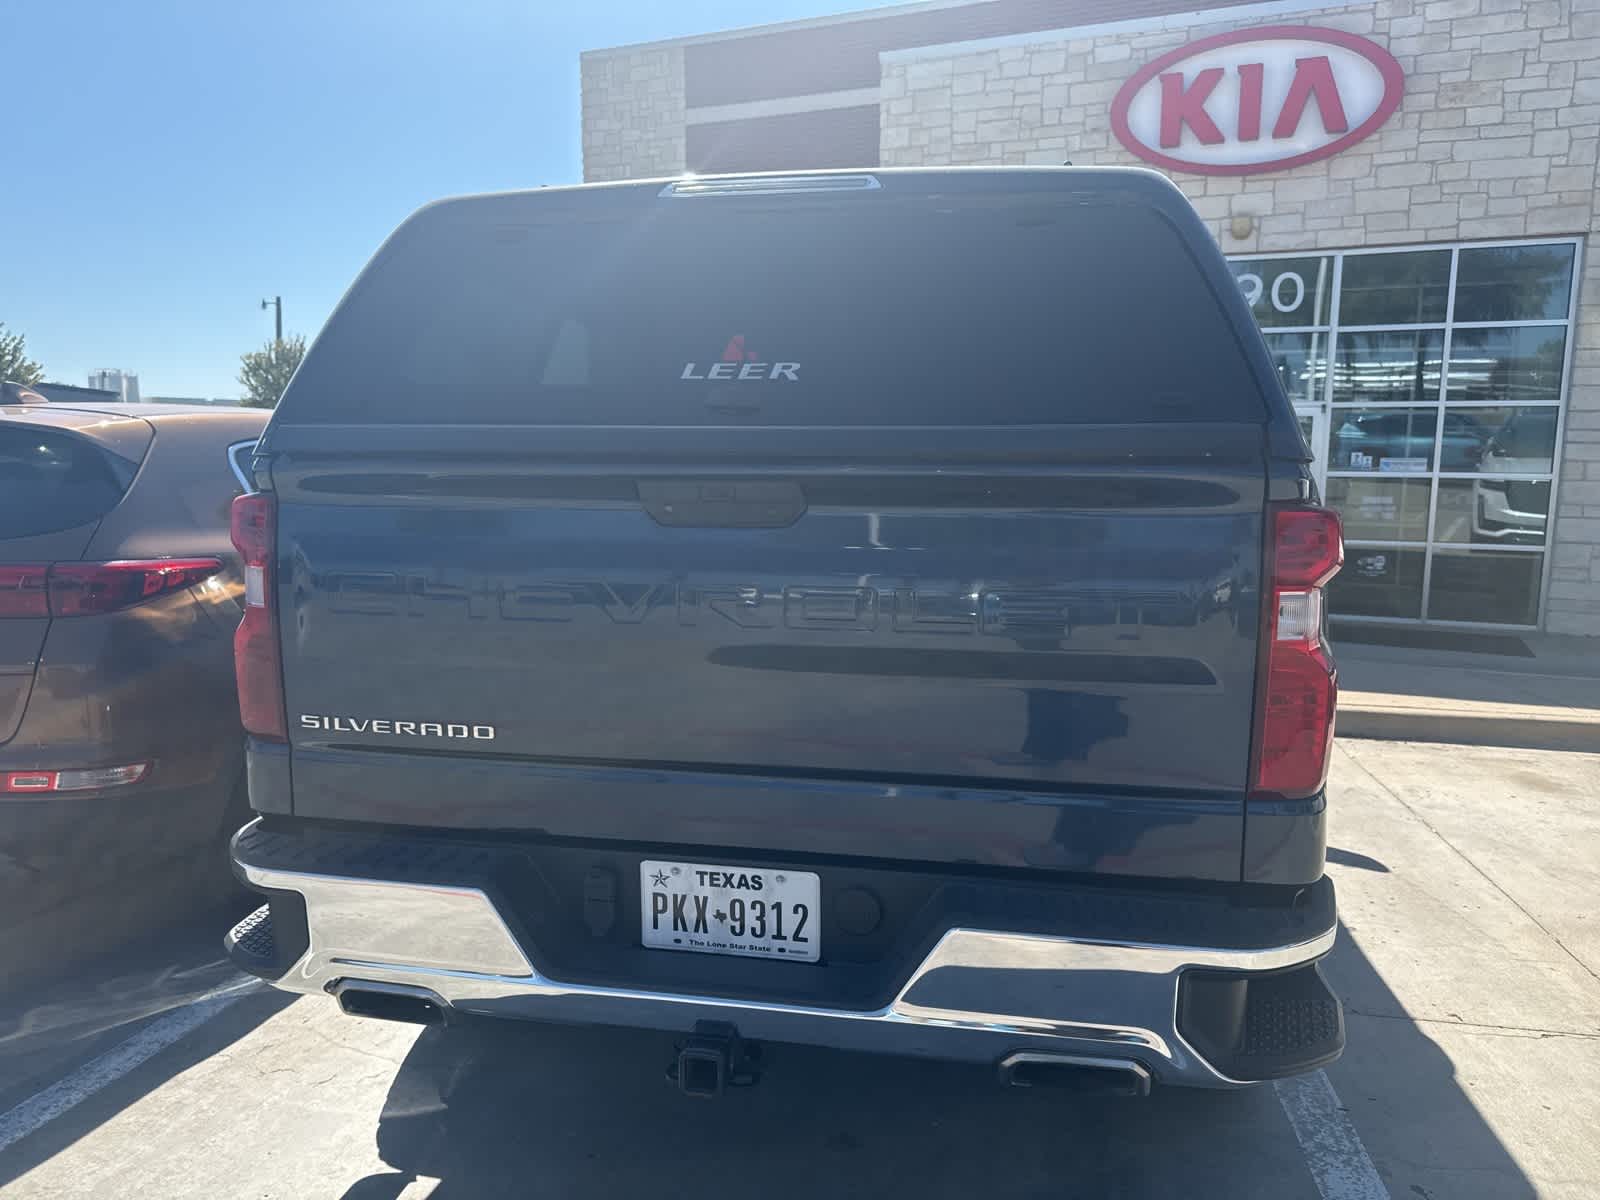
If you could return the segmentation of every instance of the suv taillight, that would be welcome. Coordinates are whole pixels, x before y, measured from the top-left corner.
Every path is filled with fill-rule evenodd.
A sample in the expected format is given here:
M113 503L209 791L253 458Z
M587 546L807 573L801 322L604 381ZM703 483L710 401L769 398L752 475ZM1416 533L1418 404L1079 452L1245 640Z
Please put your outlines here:
M1287 506L1268 509L1267 603L1264 617L1251 777L1251 795L1294 798L1312 795L1326 782L1333 733L1336 693L1336 672L1323 637L1324 587L1343 563L1342 531L1338 514L1323 508Z
M242 724L248 732L258 737L279 741L287 741L273 566L276 516L275 497L270 493L249 493L234 499L231 512L231 538L242 559L245 587L244 615L235 634L234 651L237 687Z
M222 562L215 558L188 558L90 562L46 563L16 566L0 566L0 618L33 617L77 617L119 611L201 583L222 571Z
M48 592L45 588L50 564L31 564L27 565L0 565L0 618L37 618L49 616Z

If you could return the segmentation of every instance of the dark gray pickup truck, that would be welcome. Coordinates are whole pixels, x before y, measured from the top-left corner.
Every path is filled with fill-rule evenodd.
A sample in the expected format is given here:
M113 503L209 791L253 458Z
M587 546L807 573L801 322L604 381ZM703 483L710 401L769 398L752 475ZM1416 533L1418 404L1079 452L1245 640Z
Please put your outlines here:
M1337 930L1333 888L1324 874L1325 786L1336 696L1321 591L1343 559L1337 517L1318 506L1306 450L1246 305L1203 226L1175 187L1148 171L1054 168L892 171L697 178L468 197L424 207L380 248L319 336L263 435L233 521L249 600L235 646L255 819L232 844L237 873L268 902L227 937L235 962L283 988L332 995L349 1013L418 1021L492 1017L653 1028L678 1036L671 1076L694 1095L752 1078L750 1042L792 1042L992 1063L1007 1082L1144 1093L1152 1081L1222 1088L1306 1071L1340 1054L1342 1011L1317 969Z

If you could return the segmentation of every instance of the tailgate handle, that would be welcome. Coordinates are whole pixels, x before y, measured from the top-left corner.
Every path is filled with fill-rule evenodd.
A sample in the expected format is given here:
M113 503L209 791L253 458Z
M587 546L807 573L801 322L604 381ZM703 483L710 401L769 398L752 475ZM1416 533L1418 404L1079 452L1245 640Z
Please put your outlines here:
M794 481L672 480L637 480L638 493L646 512L661 525L679 527L730 527L745 528L780 527L792 524L805 512L806 502L801 486Z

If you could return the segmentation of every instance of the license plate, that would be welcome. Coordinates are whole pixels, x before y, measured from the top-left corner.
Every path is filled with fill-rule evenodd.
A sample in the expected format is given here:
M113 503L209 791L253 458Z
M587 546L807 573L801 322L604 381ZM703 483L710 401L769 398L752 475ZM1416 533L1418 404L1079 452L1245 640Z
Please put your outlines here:
M643 945L655 948L815 962L820 956L820 877L810 872L683 862L643 861L640 868Z

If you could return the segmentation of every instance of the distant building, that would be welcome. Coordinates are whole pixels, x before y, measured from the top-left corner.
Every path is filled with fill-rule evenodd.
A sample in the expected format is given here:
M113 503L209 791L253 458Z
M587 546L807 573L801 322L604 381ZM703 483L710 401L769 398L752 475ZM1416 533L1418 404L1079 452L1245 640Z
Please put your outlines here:
M84 387L53 382L35 384L32 389L45 396L47 400L57 403L121 403L124 399L119 391L93 387Z
M120 401L128 403L138 403L140 399L138 375L115 369L102 369L89 373L88 383L91 388L101 389L116 392Z

